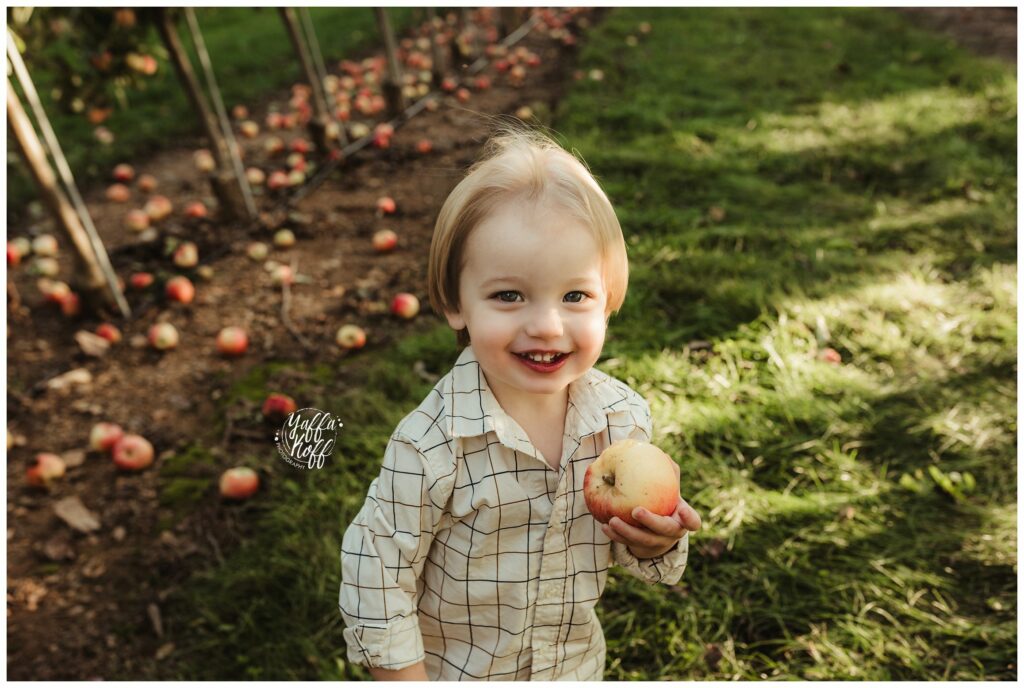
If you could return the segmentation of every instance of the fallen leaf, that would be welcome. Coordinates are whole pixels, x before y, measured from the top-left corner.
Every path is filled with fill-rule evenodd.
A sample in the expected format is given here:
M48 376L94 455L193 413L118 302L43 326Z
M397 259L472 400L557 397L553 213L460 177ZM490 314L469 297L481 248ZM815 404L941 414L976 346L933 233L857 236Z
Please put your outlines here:
M64 451L61 455L64 460L65 466L70 468L79 466L84 463L86 456L86 451L79 449L78 449Z
M161 646L157 651L154 658L158 661L162 660L169 656L175 650L175 646L173 642L168 642Z
M46 385L49 389L60 391L74 384L88 384L92 382L92 375L86 368L78 368L59 375L47 381Z
M719 663L724 655L718 645L711 643L705 645L704 659L708 667L712 671L716 671Z
M86 508L77 496L69 496L58 501L52 506L56 515L76 530L87 533L100 528L101 524L95 513Z
M75 333L74 338L84 353L89 356L98 357L103 357L108 353L111 343L106 339L85 330L81 330Z

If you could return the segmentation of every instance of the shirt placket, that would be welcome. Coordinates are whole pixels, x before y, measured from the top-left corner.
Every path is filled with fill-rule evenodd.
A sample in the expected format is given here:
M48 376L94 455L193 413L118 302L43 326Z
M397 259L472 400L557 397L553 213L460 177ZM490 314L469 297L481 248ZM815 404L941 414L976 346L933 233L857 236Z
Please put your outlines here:
M558 641L565 618L565 587L567 583L568 556L563 525L566 519L567 500L566 495L566 472L562 471L558 484L558 488L545 536L541 564L539 588L531 642L533 654L533 671L530 680L549 680L554 678L558 660Z

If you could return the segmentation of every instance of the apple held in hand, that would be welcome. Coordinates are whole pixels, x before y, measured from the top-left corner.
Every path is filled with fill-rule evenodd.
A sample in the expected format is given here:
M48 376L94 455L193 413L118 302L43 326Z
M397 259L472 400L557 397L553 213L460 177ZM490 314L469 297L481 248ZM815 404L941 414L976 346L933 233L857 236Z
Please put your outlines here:
M640 506L657 515L668 516L674 512L680 498L679 481L674 461L658 447L648 443L631 439L614 442L588 467L585 474L583 491L587 506L597 521L607 523L615 516L634 527L641 525L631 517L633 510Z

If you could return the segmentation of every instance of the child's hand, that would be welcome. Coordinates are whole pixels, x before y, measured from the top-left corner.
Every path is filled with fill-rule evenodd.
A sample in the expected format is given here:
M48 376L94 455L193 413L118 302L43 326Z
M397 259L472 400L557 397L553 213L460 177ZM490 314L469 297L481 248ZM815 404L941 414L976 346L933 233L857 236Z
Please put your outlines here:
M673 514L666 516L660 516L640 507L634 509L632 517L644 527L631 526L617 517L613 517L608 524L602 524L602 530L611 540L626 545L636 558L650 558L666 553L689 531L697 532L702 524L700 515L680 497Z

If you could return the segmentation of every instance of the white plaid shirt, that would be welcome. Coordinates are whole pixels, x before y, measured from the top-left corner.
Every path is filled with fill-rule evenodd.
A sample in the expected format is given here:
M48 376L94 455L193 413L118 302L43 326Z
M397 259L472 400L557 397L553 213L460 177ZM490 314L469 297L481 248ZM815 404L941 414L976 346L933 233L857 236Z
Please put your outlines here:
M419 407L401 421L387 444L380 475L370 485L365 503L344 535L341 553L342 579L339 600L350 662L397 670L423 660L431 680L593 680L602 678L605 656L604 637L594 609L604 587L609 566L615 562L646 582L676 583L681 577L687 561L688 537L663 556L638 560L625 546L610 541L587 509L582 491L585 468L612 442L624 438L651 439L651 415L647 401L625 384L594 368L570 385L560 468L556 472L543 460L521 427L499 406L469 346Z

